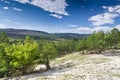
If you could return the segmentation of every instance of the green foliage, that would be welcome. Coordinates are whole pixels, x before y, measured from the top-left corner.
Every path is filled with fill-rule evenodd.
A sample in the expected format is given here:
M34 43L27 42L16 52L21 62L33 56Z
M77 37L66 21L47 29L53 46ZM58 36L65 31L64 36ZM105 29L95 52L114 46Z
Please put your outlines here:
M104 32L100 31L96 33L94 33L90 36L87 38L88 46L91 50L93 50L104 49L105 44L106 42L104 38L105 35Z
M68 53L72 53L70 52L76 51L76 46L77 48L76 44L77 46L77 41L76 41L72 39L71 40L67 40L55 42L55 47L57 50L58 55L57 53L57 55L58 57L64 55Z
M7 34L3 32L4 33L0 33L0 44L3 43L8 43L9 41Z
M56 50L53 44L53 43L45 41L43 44L41 52L41 54L44 58L47 57L50 59L55 58L56 54Z
M77 40L72 40L74 39L68 40L55 41L47 40L39 40L37 41L33 39L28 36L22 41L14 41L10 42L10 41L5 33L0 34L0 77L7 76L11 76L11 75L14 71L18 71L22 73L23 74L25 74L31 71L28 71L30 67L35 65L36 64L45 64L47 69L49 69L51 68L49 63L51 59L62 56L75 51L80 51L84 53L100 53L102 50L114 48L120 48L120 31L116 28L108 32L104 33L106 32L102 32L104 31L95 32L88 37L83 39Z
M95 51L95 53L99 53L103 50L111 48L119 48L120 47L119 43L120 45L120 33L118 29L115 28L109 32L105 33L102 31L94 32L92 35L85 39L81 40L80 39L77 46L77 50L82 51L86 50L87 51L92 51L90 52Z
M77 50L80 51L87 49L87 42L84 38L83 40L79 40L77 47Z
M6 62L4 56L4 44L0 44L0 73L7 71L7 67Z
M113 44L112 44L114 48L117 48L117 44L119 43L120 39L120 31L119 33L118 29L114 28L115 29L111 30L110 35L111 35L111 39Z
M10 47L6 49L7 53L12 52L11 53L12 60L13 61L9 63L15 68L21 68L22 66L23 73L24 75L25 71L26 68L34 63L34 55L37 53L38 49L38 45L36 41L32 40L28 37L26 37L26 40L25 38L24 43L18 42L20 43L14 44L12 46L13 51L11 52Z
M42 45L40 42L39 46L39 50L38 59L37 61L40 63L42 63L46 65L47 69L50 69L49 60L55 58L56 56L56 48L55 48L53 43L48 41L42 41Z

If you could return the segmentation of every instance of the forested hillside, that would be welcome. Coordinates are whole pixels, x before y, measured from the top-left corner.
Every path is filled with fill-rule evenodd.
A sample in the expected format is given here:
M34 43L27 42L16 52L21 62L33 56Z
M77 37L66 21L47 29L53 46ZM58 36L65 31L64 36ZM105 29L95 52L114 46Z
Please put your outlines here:
M91 34L84 34L70 33L50 33L42 31L31 30L19 29L0 29L0 33L5 32L8 36L9 37L13 39L23 39L27 36L33 37L35 39L39 39L54 40L69 39L73 39L71 38L77 39L84 38L90 35Z
M0 36L0 73L0 77L8 77L20 75L23 75L34 72L34 66L38 64L43 64L46 66L47 70L51 69L50 62L50 60L53 60L58 57L62 57L64 55L69 54L73 52L77 52L77 51L84 55L85 54L100 54L102 50L103 51L109 49L115 49L120 48L120 31L117 29L115 28L108 32L98 31L100 32L95 32L91 35L89 37L77 40L76 39L57 41L43 40L36 40L28 36L23 40L20 40L16 41L16 40L11 42L11 41L8 37L6 33L1 33Z

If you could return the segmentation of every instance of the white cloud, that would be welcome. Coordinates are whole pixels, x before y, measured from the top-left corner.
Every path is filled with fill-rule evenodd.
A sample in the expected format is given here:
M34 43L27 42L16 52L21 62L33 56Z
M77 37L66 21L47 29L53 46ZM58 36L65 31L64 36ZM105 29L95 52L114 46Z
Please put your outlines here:
M3 2L7 4L10 4L10 2L5 0L0 0Z
M120 14L120 9L119 9L117 10L115 11Z
M118 25L113 28L118 28L116 29L120 30L120 25Z
M100 26L106 24L113 24L114 22L114 18L120 15L113 13L109 13L107 12L102 14L98 14L94 16L93 15L90 19L89 17L89 21L91 21L94 26Z
M65 9L67 5L68 4L64 1L66 0L32 0L31 3L32 5L37 6L45 10L45 11L49 11L50 12L59 14L68 15L68 14L65 10Z
M71 25L67 25L72 28L78 27L78 25L73 24Z
M116 10L112 7L108 7L108 11L110 12L114 12Z
M29 3L29 0L15 0L13 1L17 1L24 4L25 3Z
M107 9L109 11L107 12L114 13L120 13L120 5L116 5L118 6L110 6L106 7L108 6L103 6L103 9Z
M4 28L6 26L4 24L0 24L0 28Z
M114 24L115 20L115 18L120 16L120 5L116 5L118 6L102 6L103 10L104 8L106 12L104 13L95 15L89 18L88 20L92 22L92 25L97 26L102 26L108 24Z
M21 23L10 20L5 19L4 21L3 19L3 21L14 24L20 25Z
M10 2L8 1L3 1L5 2L3 3L10 4Z
M24 4L27 3L38 7L43 9L43 10L53 13L51 14L63 15L67 16L70 15L66 12L66 8L68 5L66 2L66 0L14 0L16 1Z
M113 13L120 13L119 10L120 12L120 5L116 5L118 6L103 6L102 5L103 9L107 9L108 12Z
M92 27L94 28L87 27L83 27L75 28L71 31L75 33L90 34L94 32L94 31L99 32L97 31L102 31L106 32L112 30L113 28L106 26L101 26L99 27Z
M73 32L77 33L88 34L92 33L93 31L93 29L89 27L81 27L73 29Z
M107 32L113 29L112 27L106 26L101 26L99 27L94 27L93 31L98 31L96 32L101 31Z
M20 11L24 11L22 9L14 7L13 10Z
M107 9L107 6L102 6L103 9Z
M63 18L63 17L57 14L48 14L51 16L59 19Z
M3 7L4 10L8 10L9 8L10 7L5 7L7 6Z
M120 9L120 5L112 7L109 6L108 9L109 12L115 12L115 13L119 11Z
M59 29L55 30L58 32L56 33L74 33L87 34L91 34L93 32L93 28L87 27L79 27L75 28L65 29Z
M81 26L77 25L79 26L71 28L62 29L58 29L54 30L58 32L56 33L73 33L86 34L92 34L94 32L103 31L104 32L108 32L114 28L117 28L115 27L119 28L120 31L120 25L114 27L106 26L93 27L89 27Z

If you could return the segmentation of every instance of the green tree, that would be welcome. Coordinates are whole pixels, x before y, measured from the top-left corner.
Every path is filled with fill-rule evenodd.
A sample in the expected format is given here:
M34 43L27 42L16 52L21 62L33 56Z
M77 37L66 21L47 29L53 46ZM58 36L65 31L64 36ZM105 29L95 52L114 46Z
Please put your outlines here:
M117 48L118 44L120 40L120 33L118 29L117 28L113 28L115 29L112 29L110 33L112 42L113 44L113 48Z
M82 51L82 54L86 53L85 52L86 49L87 51L87 45L88 45L86 40L84 39L78 41L77 49L78 51Z
M0 77L4 77L5 73L8 69L6 63L4 52L5 45L4 44L0 44Z
M10 65L11 65L15 68L19 68L20 69L21 67L23 76L26 72L28 67L32 65L33 63L34 65L34 57L35 55L38 51L38 46L37 42L31 39L30 37L26 37L26 40L25 38L24 43L20 42L16 44L12 44L11 47L7 47L6 49L6 53L11 56L11 58Z
M0 34L0 44L3 43L8 43L9 41L7 34L4 32Z
M92 53L93 50L95 53L99 53L103 50L104 50L106 44L105 37L105 33L102 31L97 31L99 32L94 32L92 35L87 38L87 46L88 48L91 52L89 53Z
M49 61L54 58L56 57L56 50L53 43L52 42L44 41L39 55L40 61L41 62L43 62L46 66L47 69L50 69Z

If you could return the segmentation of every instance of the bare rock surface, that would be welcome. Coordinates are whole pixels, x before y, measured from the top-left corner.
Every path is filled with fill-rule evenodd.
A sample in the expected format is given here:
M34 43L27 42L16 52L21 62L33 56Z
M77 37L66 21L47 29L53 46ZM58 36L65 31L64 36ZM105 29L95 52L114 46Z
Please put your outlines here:
M109 50L102 52L102 54L95 54L85 55L81 55L78 53L74 53L64 57L60 58L57 59L51 62L52 68L52 69L42 73L38 73L22 76L21 76L14 78L4 79L0 79L1 80L120 80L120 50Z

